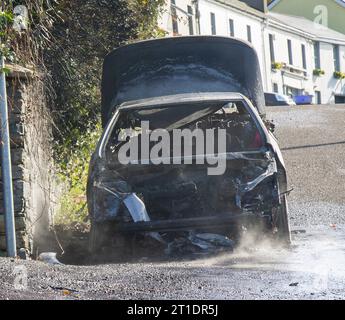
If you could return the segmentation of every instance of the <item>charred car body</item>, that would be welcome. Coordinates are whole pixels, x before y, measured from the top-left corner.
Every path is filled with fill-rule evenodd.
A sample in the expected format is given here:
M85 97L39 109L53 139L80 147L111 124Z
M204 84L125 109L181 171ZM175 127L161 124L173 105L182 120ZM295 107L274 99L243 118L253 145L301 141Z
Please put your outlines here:
M178 234L185 232L189 234L214 233L233 238L241 227L259 226L285 241L290 241L286 196L287 182L284 161L274 136L267 130L263 121L265 116L263 92L259 64L255 50L247 43L231 38L198 36L170 38L140 42L119 48L108 55L104 61L102 92L102 117L104 132L91 159L88 186L88 206L92 224L90 245L96 251L107 241L117 242L121 239L128 239L138 234L146 234L162 242L169 242ZM224 150L220 150L219 135L215 134L214 144L219 147L208 152L207 145L202 150L196 146L196 139L182 139L181 150L189 143L192 153L181 152L176 160L175 155L164 158L161 151L156 153L156 159L143 155L142 148L145 132L152 132L163 128L170 140L159 146L167 151L173 150L176 145L171 133L175 130L187 130L206 134L207 130L219 131L223 130L226 140L222 142ZM120 148L130 140L135 141L139 148L136 159L124 163L119 160ZM222 158L224 166L222 173L210 175L210 167ZM149 151L156 147L158 138L155 143L151 140L146 141ZM132 131L125 140L118 138L127 130ZM149 124L149 128L142 128L145 122ZM203 135L203 142L208 140Z

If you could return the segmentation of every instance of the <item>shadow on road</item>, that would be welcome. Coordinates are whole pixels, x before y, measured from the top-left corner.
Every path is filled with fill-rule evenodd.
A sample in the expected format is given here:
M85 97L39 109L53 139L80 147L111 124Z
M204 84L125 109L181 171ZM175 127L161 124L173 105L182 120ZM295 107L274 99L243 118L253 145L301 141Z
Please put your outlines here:
M345 141L342 141L338 142L326 143L320 144L308 145L296 146L281 148L282 151L296 150L301 149L310 148L314 148L330 146L345 144Z

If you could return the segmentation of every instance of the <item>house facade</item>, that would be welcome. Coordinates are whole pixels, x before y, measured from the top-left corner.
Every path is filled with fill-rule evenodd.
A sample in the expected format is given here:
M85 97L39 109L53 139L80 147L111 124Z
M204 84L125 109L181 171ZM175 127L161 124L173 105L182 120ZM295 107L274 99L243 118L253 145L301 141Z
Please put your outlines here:
M232 0L170 0L173 2L168 4L161 20L161 26L170 36L187 35L213 35L235 37L250 42L257 51L262 72L262 80L265 91L296 96L301 95L312 95L314 103L322 104L331 103L345 103L345 81L342 77L345 70L345 35L322 26L315 28L314 23L306 18L281 14L255 9L242 1Z

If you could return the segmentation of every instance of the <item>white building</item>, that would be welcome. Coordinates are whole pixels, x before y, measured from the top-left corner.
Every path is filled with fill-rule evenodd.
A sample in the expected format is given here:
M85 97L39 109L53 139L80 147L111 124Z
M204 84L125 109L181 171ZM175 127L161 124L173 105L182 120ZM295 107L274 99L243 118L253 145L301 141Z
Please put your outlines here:
M170 35L192 35L196 34L209 35L233 36L251 42L258 54L262 72L264 91L288 94L296 96L306 94L314 96L314 103L345 103L345 80L334 77L334 71L345 72L345 35L319 25L301 17L297 17L257 10L240 1L234 0L168 0L169 3L161 20L161 26ZM249 3L265 3L262 1L248 0Z

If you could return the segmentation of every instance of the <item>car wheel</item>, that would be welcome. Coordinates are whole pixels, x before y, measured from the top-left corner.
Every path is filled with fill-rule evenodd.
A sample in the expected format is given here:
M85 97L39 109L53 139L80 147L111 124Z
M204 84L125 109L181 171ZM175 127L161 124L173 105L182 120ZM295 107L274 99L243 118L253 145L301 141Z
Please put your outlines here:
M94 221L91 225L91 228L89 236L89 250L92 255L96 255L100 253L102 249L103 245L105 245L106 241L107 229L105 225L100 223L95 223Z
M287 199L286 195L283 195L282 200L282 202L278 212L277 220L276 222L277 234L276 234L279 239L280 240L286 244L290 244L291 242L291 237L289 220L288 213L288 206Z
M133 249L131 243L132 238L127 236L127 237L119 233L114 232L114 225L111 223L92 223L90 232L89 237L89 251L91 256L91 260L95 262L106 261L112 261L128 257L132 254Z

